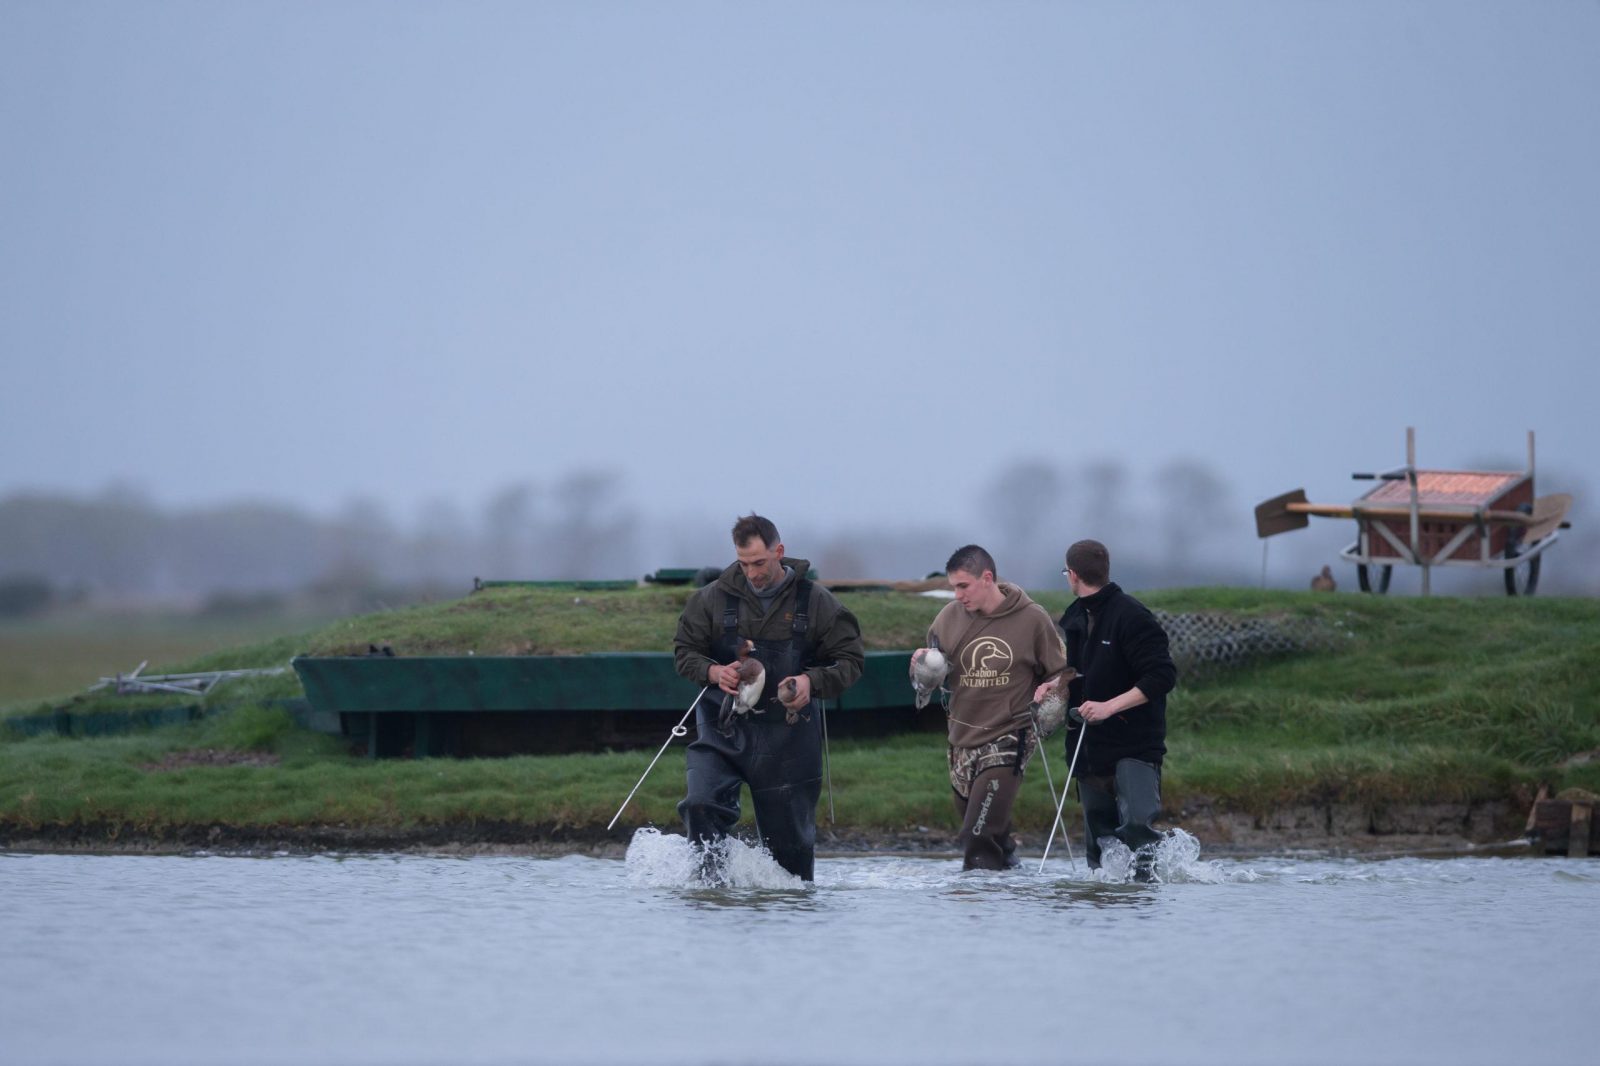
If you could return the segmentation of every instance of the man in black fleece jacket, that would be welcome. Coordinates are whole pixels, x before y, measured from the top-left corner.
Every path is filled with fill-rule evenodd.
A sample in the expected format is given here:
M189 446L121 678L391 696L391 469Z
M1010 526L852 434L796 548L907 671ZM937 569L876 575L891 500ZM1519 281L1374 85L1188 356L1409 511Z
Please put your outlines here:
M1092 869L1100 866L1102 838L1114 836L1135 851L1162 838L1151 824L1160 812L1160 771L1165 750L1166 696L1177 682L1166 632L1148 609L1110 580L1109 551L1098 541L1082 540L1068 548L1064 575L1077 598L1060 617L1070 666L1078 671L1068 687L1068 703L1083 720L1067 730L1066 751L1070 760L1084 730L1077 765L1078 796L1084 811L1087 859ZM1139 857L1139 870L1147 875L1152 856L1149 850ZM1043 699L1055 686L1050 682L1038 688L1035 699Z

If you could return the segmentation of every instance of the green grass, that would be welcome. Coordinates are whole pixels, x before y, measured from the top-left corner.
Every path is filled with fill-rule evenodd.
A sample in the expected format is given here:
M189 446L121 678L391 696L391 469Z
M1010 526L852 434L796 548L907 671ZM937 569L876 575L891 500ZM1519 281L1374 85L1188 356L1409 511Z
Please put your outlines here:
M0 623L0 707L33 704L83 691L101 677L131 672L143 661L149 661L145 673L174 672L193 662L209 661L267 666L285 664L297 648L294 639L283 634L302 632L311 623L302 618L208 620L184 615L123 613L99 615L79 613L25 623L13 621Z
M1318 650L1189 676L1171 698L1164 796L1170 810L1198 800L1252 814L1298 804L1522 801L1538 783L1600 790L1600 762L1568 761L1600 748L1600 603L1573 599L1413 599L1194 589L1150 594L1146 601L1167 611L1310 619L1327 638ZM336 740L297 729L285 713L259 704L299 693L292 675L233 683L213 701L245 704L194 723L134 735L81 739L0 737L0 826L99 824L146 831L184 825L410 827L483 821L584 829L604 827L653 754L653 750L481 760L368 761L350 756ZM281 665L293 653L360 653L372 642L390 641L400 654L495 654L668 648L685 589L580 593L546 589L502 589L447 603L357 618L163 664L169 670ZM922 734L833 744L831 764L840 825L865 829L953 828L942 735ZM860 618L871 648L908 648L917 642L940 602L892 593L853 593L845 599ZM674 825L683 779L682 743L667 751L622 822ZM204 748L275 753L276 766L199 766L178 770L148 770L166 754ZM1052 812L1037 764L1018 803L1018 825L1040 827ZM128 705L126 698L78 699L73 710ZM1050 753L1058 781L1065 767L1058 738ZM1058 593L1038 597L1057 611L1067 598Z
M620 650L670 650L678 616L692 592L685 587L613 591L577 591L542 588L497 588L477 592L462 600L349 619L307 635L304 650L312 655L363 655L373 643L390 642L398 654L421 655L465 654L492 655L576 654ZM859 619L868 648L880 649L917 647L943 601L900 593L858 592L843 594L842 601Z

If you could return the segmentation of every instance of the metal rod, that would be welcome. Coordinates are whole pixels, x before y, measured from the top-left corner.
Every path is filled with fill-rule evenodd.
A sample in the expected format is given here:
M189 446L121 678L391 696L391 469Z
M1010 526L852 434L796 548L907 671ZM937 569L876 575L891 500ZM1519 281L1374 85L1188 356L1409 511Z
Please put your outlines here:
M1407 427L1407 474L1410 490L1410 539L1413 557L1419 561L1421 569L1422 594L1426 596L1430 595L1430 566L1421 549L1420 534L1420 503L1418 474L1416 468L1415 445L1415 427Z
M1038 872L1042 874L1055 834L1056 826L1060 824L1061 817L1068 794L1071 780L1084 736L1089 724L1080 720L1079 736L1064 784L1055 815L1055 821L1048 837Z
M684 724L711 686L707 685L702 689L678 723L670 732L668 737L625 800L607 827L608 832L614 826L628 804L674 738L688 734Z
M826 702L818 700L822 724L824 747L824 755L825 773L829 802L829 821L830 825L835 823L834 799L831 781L831 763L826 716Z
M1033 718L1036 737L1040 737L1038 744L1040 758L1045 770L1050 795L1053 806L1057 801L1057 795L1053 785L1053 776L1050 769L1045 743L1040 730L1036 704L1030 704L1030 713ZM1070 833L1063 828L1062 833L1063 841L1069 852L1069 864L1075 865L1075 857L1072 852L1070 841ZM1053 836L1055 829L1054 824L1051 831ZM1047 849L1051 842L1047 841Z

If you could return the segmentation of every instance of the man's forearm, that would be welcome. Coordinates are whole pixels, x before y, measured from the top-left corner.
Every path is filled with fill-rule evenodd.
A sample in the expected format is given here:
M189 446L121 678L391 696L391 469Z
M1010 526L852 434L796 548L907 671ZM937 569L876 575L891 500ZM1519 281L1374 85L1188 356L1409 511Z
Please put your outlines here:
M808 668L805 672L811 682L812 692L815 698L828 699L834 698L850 687L862 675L864 663L842 658L826 666L815 666Z
M1148 702L1148 697L1138 686L1134 686L1125 692L1101 704L1109 714L1117 714L1142 705Z
M707 684L710 669L718 664L714 660L699 652L680 648L675 654L675 669L679 676L698 684Z

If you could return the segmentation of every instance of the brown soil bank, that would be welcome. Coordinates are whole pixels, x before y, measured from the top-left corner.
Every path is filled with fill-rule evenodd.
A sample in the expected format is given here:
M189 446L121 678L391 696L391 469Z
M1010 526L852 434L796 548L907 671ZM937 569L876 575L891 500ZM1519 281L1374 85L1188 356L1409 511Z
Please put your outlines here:
M407 852L454 855L501 854L546 856L572 854L621 857L636 827L601 828L475 821L395 827L199 825L136 827L124 823L97 822L28 826L0 823L0 849L31 852L141 854L214 853L252 855L375 852ZM1258 815L1216 809L1203 801L1192 804L1168 823L1194 834L1209 857L1308 851L1335 854L1471 853L1504 846L1527 849L1516 843L1524 831L1526 813L1503 801L1468 804L1400 804L1377 809L1351 804L1289 807ZM952 829L921 827L890 829L822 826L818 829L818 851L824 855L883 853L955 855ZM1042 830L1018 832L1024 850L1043 848ZM1082 828L1072 824L1075 845ZM681 832L678 826L663 826L664 832Z

